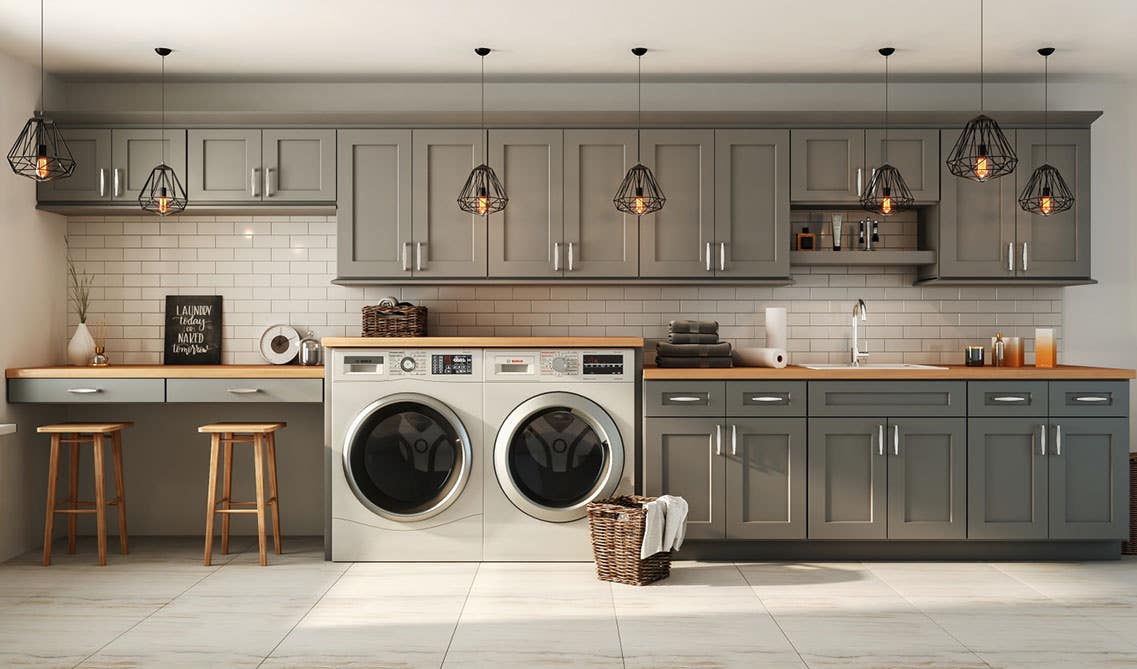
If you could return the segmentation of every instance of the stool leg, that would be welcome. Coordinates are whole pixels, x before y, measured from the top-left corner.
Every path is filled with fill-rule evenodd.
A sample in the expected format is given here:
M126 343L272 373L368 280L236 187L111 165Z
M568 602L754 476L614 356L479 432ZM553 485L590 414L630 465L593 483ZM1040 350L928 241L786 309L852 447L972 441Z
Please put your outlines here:
M53 525L54 521L60 445L60 434L52 433L51 440L46 506L45 529L43 555L43 565L48 567L51 563L51 547L53 535Z
M275 554L282 554L281 546L279 502L277 483L277 474L275 440L275 433L268 433L267 438L268 466L272 519L274 546Z
M70 506L72 510L78 509L78 480L80 457L80 444L73 442L70 446L69 481L69 496ZM76 554L77 514L69 514L68 525L68 554ZM71 438L76 439L79 435L71 434Z
M232 489L233 444L231 440L234 435L227 433L222 436L227 440L224 445L224 468L222 488L222 497L223 501L222 508L227 510L231 508ZM222 514L221 525L221 551L223 555L229 553L230 524L230 514Z
M121 432L115 431L112 436L112 443L114 462L114 471L118 512L120 547L121 552L124 556L129 553L127 522L125 503L125 491L122 455Z
M95 500L97 533L98 557L100 566L106 566L106 506L104 476L104 438L102 434L95 434L94 440Z
M220 445L221 434L213 433L211 437L211 447L210 466L208 478L207 509L204 556L203 565L211 566L211 559L216 499L216 482Z
M254 461L257 523L258 527L258 541L260 562L261 566L267 566L265 520L264 471L264 436L258 433L254 437Z

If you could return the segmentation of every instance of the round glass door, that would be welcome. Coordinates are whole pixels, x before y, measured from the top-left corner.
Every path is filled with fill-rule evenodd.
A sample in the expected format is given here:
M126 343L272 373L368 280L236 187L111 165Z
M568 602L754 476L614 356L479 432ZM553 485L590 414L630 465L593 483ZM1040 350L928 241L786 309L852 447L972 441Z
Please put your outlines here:
M420 520L436 515L451 505L462 491L469 476L472 457L468 434L458 418L445 404L428 397L410 394L398 394L375 402L362 411L348 430L343 452L345 473L349 484L358 499L377 514L390 519L402 521Z
M495 443L495 471L503 491L519 509L533 517L554 522L565 522L585 517L587 503L611 495L617 486L623 469L623 445L614 423L603 409L587 398L570 393L556 392L534 397L518 406L505 420Z

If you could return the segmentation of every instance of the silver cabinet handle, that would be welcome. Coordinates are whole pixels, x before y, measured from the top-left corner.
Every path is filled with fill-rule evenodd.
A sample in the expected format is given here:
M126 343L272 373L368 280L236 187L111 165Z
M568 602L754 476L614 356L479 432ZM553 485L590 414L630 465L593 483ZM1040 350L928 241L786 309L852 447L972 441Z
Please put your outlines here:
M560 267L561 242L554 242L553 247L553 267L554 271L559 272L561 268Z
M1008 271L1013 272L1015 271L1015 257L1014 242L1008 242Z
M863 169L859 166L856 170L856 194L859 196L863 191Z
M567 245L567 270L571 272L575 270L574 254L575 242L570 241Z
M1027 398L1023 396L997 396L992 398L993 401L1002 402L1023 402L1027 401Z
M665 398L669 401L678 402L694 402L701 401L703 398L691 396L674 396L676 397Z
M878 454L882 456L884 455L885 426L881 424L877 427L879 428L878 439Z
M713 271L713 262L712 257L713 253L712 248L712 243L708 241L705 246L705 269L709 272Z
M737 425L732 423L731 428L731 452L732 456L737 456Z
M726 243L720 241L719 246L719 251L720 255L719 262L719 271L726 271Z
M415 271L422 271L423 267L423 248L426 242L416 242L415 245L416 260L415 261Z
M1056 423L1055 428L1055 447L1057 456L1062 456L1062 438L1061 425Z
M106 196L106 172L105 168L98 168L98 196L101 198Z
M1077 396L1073 399L1078 402L1088 402L1092 403L1109 402L1111 398L1102 396Z
M899 425L893 425L893 438L894 456L900 456L899 429Z
M266 197L272 197L275 193L272 187L272 176L275 171L275 168L266 168L264 171L264 192Z
M1022 271L1027 272L1029 269L1029 242L1023 242L1022 249Z
M101 389L97 388L68 388L67 392L74 394L93 394L101 392Z
M1047 448L1046 444L1047 436L1047 427L1044 423L1040 427L1040 455L1047 455Z
M722 455L722 425L718 424L716 427L716 455Z
M254 198L260 197L259 185L260 179L260 168L251 168L250 173L250 195Z
M227 388L226 392L239 395L254 394L261 392L259 388Z
M117 197L122 194L120 169L116 167L112 171L112 177L113 197Z
M751 398L751 401L762 402L768 403L777 402L787 401L791 398L788 395L784 397L774 396L756 396Z
M410 260L410 252L411 242L408 241L403 243L402 248L402 267L403 271L411 271Z

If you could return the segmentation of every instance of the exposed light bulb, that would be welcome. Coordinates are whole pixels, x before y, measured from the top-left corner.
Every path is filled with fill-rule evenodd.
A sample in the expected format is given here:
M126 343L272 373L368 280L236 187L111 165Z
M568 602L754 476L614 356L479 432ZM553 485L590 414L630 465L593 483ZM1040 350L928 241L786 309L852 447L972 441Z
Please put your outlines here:
M642 196L637 196L634 201L633 206L633 210L637 215L641 215L645 213L647 209L645 201Z
M1041 199L1040 210L1043 215L1050 215L1053 211L1053 206L1052 197L1048 195L1044 195Z
M881 207L881 214L886 215L891 214L893 210L892 198L887 195L882 198Z
M47 179L50 174L48 157L44 155L37 156L36 169L36 174L39 179Z
M161 196L158 200L158 211L162 214L167 214L169 211L169 199L165 196Z
M977 159L974 172L977 178L982 181L987 179L990 173L989 161L987 157L981 154Z

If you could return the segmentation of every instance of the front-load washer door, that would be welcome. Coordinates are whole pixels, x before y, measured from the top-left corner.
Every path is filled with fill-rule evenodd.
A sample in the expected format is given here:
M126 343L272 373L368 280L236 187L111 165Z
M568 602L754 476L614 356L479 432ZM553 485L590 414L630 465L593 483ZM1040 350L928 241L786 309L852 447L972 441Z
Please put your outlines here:
M614 421L598 404L583 396L565 392L552 392L533 397L516 407L506 418L498 433L494 448L495 473L502 490L518 509L537 519L554 522L566 522L585 517L587 503L611 495L618 487L624 464L624 445Z
M359 413L348 429L343 450L343 466L348 483L359 501L378 515L391 520L408 522L426 519L442 512L457 500L469 478L472 460L471 444L467 431L456 414L442 402L423 395L403 393L388 396L369 405Z

